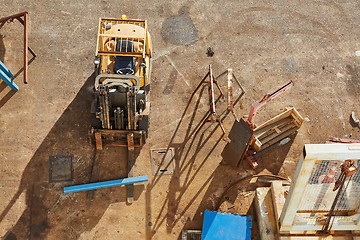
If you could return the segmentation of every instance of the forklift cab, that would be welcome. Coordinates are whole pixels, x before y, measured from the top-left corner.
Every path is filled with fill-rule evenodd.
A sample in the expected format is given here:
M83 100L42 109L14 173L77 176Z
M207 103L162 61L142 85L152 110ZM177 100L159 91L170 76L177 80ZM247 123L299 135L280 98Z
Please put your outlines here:
M131 56L117 56L116 58L115 56L114 69L114 73L124 75L133 75L135 72L135 61L136 61L135 57ZM121 52L130 52L128 53L134 52L134 46L133 41L127 40L118 40L116 44L116 51Z

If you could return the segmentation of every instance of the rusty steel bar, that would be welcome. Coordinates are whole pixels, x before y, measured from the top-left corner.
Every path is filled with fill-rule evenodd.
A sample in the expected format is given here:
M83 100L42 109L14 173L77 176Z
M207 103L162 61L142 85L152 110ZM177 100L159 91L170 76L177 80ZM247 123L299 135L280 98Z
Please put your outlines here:
M121 135L131 133L137 134L141 134L143 132L141 131L125 130L108 129L94 129L94 132L98 132L102 134L103 135Z
M28 24L27 26L28 20L28 14L26 11L24 14L24 24L23 22L24 28L24 80L23 80L25 84L27 84L28 68Z
M214 114L216 113L215 104L214 87L214 79L211 66L210 64L209 66L210 80L208 89L209 93L210 106L210 110L212 114Z
M233 80L232 75L233 77L232 69L228 69L227 79L228 79L227 85L228 89L227 93L228 99L227 109L230 111L233 110L233 101L234 103L233 94Z
M16 18L24 16L26 14L28 14L28 12L26 11L22 12L17 14L11 15L7 17L4 17L0 19L0 22L7 22L5 21L16 19Z
M289 81L289 82L284 85L283 85L273 92L269 94L264 95L262 99L258 101L251 105L251 106L247 122L253 128L255 128L255 117L257 113L258 110L264 105L271 100L275 98L292 87L294 85L292 81Z
M275 234L275 236L280 237L311 237L326 236L330 236L334 237L338 236L351 237L356 237L360 236L360 234L350 233L334 233L330 234L318 233L306 234L286 233L282 233L280 234Z
M297 210L297 213L327 213L330 211L326 210ZM356 213L356 211L355 210L351 210L342 209L338 210L334 210L333 212L336 213L349 213L351 215Z
M330 137L329 140L334 143L360 143L360 140L355 139L341 138L334 137Z
M28 13L29 12L25 11L23 12L6 17L0 19L0 24L1 22L0 28L2 28L5 23L9 20L12 20L17 19L24 27L24 59L23 57L24 65L24 77L23 81L26 85L28 82L27 83L28 69L28 49L30 50L34 57L36 57L36 55L28 46ZM20 18L23 17L24 19Z

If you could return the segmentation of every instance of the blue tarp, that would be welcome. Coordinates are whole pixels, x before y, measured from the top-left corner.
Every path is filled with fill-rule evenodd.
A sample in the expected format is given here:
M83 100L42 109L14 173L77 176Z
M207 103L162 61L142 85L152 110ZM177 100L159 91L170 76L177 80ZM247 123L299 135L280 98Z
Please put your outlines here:
M202 240L250 240L251 238L252 219L251 216L247 216L234 214L231 214L205 210L204 215L204 219L202 229Z

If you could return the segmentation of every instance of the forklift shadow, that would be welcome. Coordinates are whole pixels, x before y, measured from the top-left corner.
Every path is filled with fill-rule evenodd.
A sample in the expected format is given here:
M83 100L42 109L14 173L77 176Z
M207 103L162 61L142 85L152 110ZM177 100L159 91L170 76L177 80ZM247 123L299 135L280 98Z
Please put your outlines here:
M1 82L0 85L0 93L2 95L1 93L7 91L8 89L8 92L1 98L0 99L0 108L4 106L11 98L11 97L15 95L16 91L10 89L5 82Z
M93 97L92 87L94 82L95 72L85 82L74 99L65 110L43 141L24 170L18 190L6 207L0 214L0 223L8 218L8 214L25 191L26 195L26 208L12 228L8 230L4 238L8 240L15 239L78 239L82 233L89 231L95 227L111 203L118 202L126 202L126 188L113 188L97 190L93 199L89 199L86 192L64 195L63 190L64 186L80 184L89 182L95 150L95 146L91 142L89 136L91 121L90 107ZM60 155L70 153L73 157L74 172L72 181L64 182L49 182L49 166L48 162L49 156ZM123 150L119 148L115 150L110 149L110 153L104 152L104 161L100 163L99 181L125 177L128 169L121 166L121 160L117 154ZM135 200L142 194L143 187L135 186L134 196ZM110 176L110 172L115 174Z

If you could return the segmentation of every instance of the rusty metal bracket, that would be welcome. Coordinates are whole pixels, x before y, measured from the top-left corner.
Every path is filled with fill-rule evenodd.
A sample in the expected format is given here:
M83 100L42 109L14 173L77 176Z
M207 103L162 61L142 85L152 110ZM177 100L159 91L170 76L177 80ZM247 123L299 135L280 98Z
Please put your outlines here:
M289 81L289 82L275 90L274 92L264 95L262 99L256 102L251 106L247 122L253 128L255 128L255 117L257 113L258 110L268 102L273 99L280 95L284 92L291 88L294 84L292 81Z
M234 99L234 94L233 96L234 90L234 81L239 88L241 92L238 98L240 100L245 93L245 90L239 81L236 77L231 68L229 68L222 73L215 77L215 79L219 79L221 77L225 75L227 75L227 111L231 112L236 120L240 120L239 119L236 115L235 111L234 110L234 105L236 102Z
M360 143L360 140L356 139L340 138L334 137L330 137L329 139L330 143Z
M17 20L24 26L24 48L23 46L24 51L23 64L24 64L23 68L24 72L24 77L23 81L26 85L28 83L27 79L28 73L28 65L33 61L36 56L36 55L32 49L28 46L28 12L25 11L20 13L5 17L0 19L0 29L4 26L6 22L11 21L11 22L16 19ZM29 61L28 60L28 51L32 54L33 58ZM15 78L18 74L20 73L16 74L15 73Z
M134 146L137 147L142 147L145 142L144 131L140 130L139 131L127 130L123 130L103 129L92 129L91 132L94 136L95 137L96 149L101 150L103 149L103 145L109 146L122 147L128 147L128 143L127 138L128 134L131 133L133 134L133 138Z

